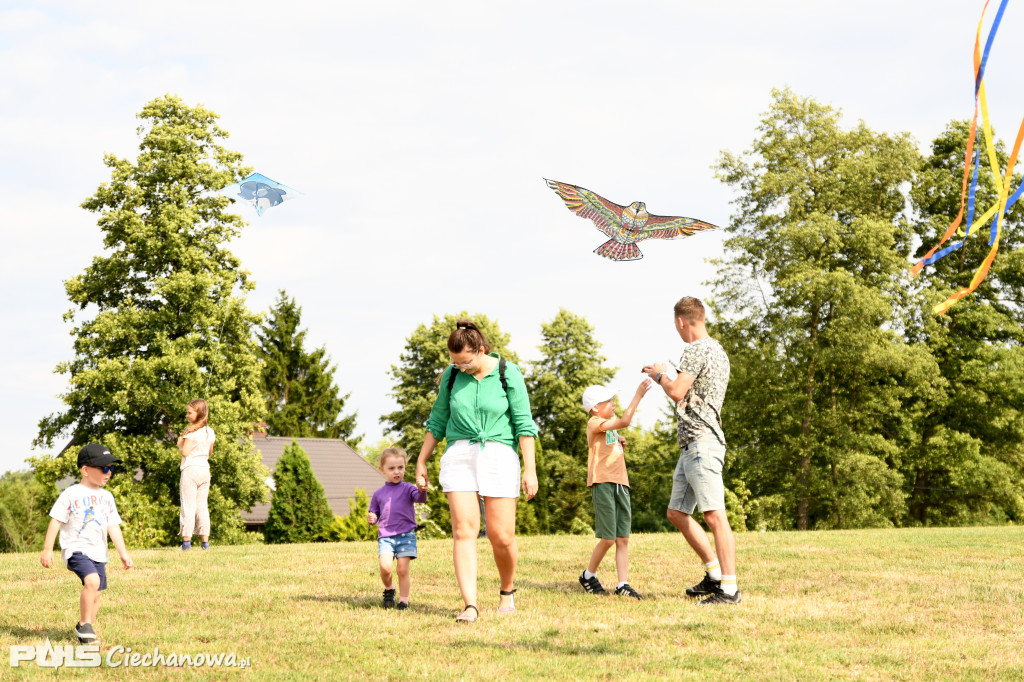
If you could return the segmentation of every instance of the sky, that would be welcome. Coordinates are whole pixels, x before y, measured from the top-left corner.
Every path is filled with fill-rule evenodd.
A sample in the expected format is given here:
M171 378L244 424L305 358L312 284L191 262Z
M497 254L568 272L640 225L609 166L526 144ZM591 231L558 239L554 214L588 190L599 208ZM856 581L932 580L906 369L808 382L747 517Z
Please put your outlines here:
M252 311L266 311L282 288L301 305L310 344L327 348L363 440L375 444L383 435L379 416L394 410L389 373L415 326L463 309L498 321L521 360L537 359L542 325L564 308L588 320L626 400L639 382L643 364L677 358L683 346L672 325L672 306L682 295L709 297L715 259L725 255L721 229L680 240L642 242L643 260L617 264L591 252L607 239L589 222L571 214L542 178L582 185L621 205L644 200L650 212L729 224L736 192L716 178L713 166L722 153L749 150L774 88L786 87L842 110L847 127L862 121L876 131L911 133L923 149L953 118L970 118L973 105L971 57L981 1L921 0L689 2L685 0L469 2L226 2L0 1L0 283L6 299L0 311L1 472L26 468L25 457L52 452L32 448L40 419L59 410L68 379L53 370L73 355L65 283L104 251L96 217L79 206L111 177L103 155L134 159L138 153L137 114L148 101L169 93L216 111L230 138L224 143L260 172L303 192L303 197L257 215L240 206L249 226L229 245L257 283L247 302ZM1013 137L1024 110L1017 69L1024 44L1024 9L1010 3L986 73L992 120L999 138ZM648 396L637 415L648 426L662 415L664 402Z

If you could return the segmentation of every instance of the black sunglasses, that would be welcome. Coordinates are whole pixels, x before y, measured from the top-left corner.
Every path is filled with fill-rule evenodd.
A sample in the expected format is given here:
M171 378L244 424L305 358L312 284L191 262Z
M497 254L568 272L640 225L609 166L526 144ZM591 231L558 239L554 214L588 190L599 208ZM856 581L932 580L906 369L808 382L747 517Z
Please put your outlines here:
M111 474L114 470L114 466L112 465L106 465L108 466L97 467L93 467L99 469L105 474Z

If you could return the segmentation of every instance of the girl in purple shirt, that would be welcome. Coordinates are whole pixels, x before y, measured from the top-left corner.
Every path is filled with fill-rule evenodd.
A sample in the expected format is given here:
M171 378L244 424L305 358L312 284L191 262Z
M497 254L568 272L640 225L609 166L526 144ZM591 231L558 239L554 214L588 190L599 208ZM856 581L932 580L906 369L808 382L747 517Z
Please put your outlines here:
M415 510L413 504L426 502L427 496L426 491L420 491L415 485L403 481L407 460L407 453L399 448L386 448L380 455L378 468L385 477L385 485L374 493L369 504L368 523L378 525L378 548L381 579L384 585L382 606L387 609L396 607L392 567L396 559L399 584L399 598L397 610L408 609L411 582L409 572L410 560L417 558Z

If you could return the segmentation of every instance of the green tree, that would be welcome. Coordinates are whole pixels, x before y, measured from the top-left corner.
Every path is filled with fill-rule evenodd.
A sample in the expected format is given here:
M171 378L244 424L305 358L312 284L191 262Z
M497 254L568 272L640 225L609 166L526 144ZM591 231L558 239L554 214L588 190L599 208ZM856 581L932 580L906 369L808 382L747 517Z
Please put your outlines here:
M301 329L301 307L281 289L268 318L257 332L263 366L263 393L268 412L265 420L269 434L290 437L342 438L354 447L358 445L359 438L355 436L356 414L343 416L342 412L350 394L342 396L334 382L336 367L331 365L324 346L307 352L305 345L307 330Z
M398 365L392 365L389 373L393 380L392 395L400 409L380 417L386 431L397 436L396 445L405 449L412 458L406 472L406 479L412 482L415 476L415 462L426 435L426 424L437 393L441 374L451 361L447 349L447 339L459 318L472 319L490 342L492 349L508 362L518 364L518 356L507 347L511 338L500 330L499 324L483 315L471 315L464 311L455 315L434 316L431 325L419 324L408 338ZM446 533L450 533L451 525L446 498L437 483L440 459L445 443L441 444L428 463L431 485L428 495L429 518Z
M1024 518L1024 497L1014 483L1024 477L1024 464L1020 457L1024 428L1020 407L1024 402L1024 282L1024 207L1017 203L1004 217L1000 252L984 282L971 295L959 301L944 315L931 315L930 308L956 290L967 285L989 250L987 224L977 231L960 250L927 267L915 282L923 289L923 309L906 331L909 340L925 345L938 365L934 391L913 409L918 440L904 455L900 469L913 486L908 504L911 524L969 524L1014 521ZM919 259L946 229L959 212L965 152L970 127L967 121L952 121L934 141L911 193L918 218L913 226L922 243L915 254ZM980 164L976 196L976 218L997 201L983 130L979 129L976 144ZM1008 161L1004 144L997 140L994 145L1001 172ZM964 239L962 228L947 245ZM1018 174L1013 186L1022 182Z
M606 358L599 354L601 345L593 335L594 330L585 318L561 308L552 321L541 324L540 360L531 363L526 379L534 415L540 431L540 450L537 461L540 484L534 503L540 528L545 532L568 532L575 519L593 525L592 512L589 508L589 494L586 484L587 449L586 427L589 416L582 408L582 394L587 386L608 383L615 375L616 369L603 366Z
M912 420L900 411L903 405L928 395L935 364L920 344L907 344L901 336L910 288L905 257L914 237L904 187L912 180L921 159L909 134L891 135L871 131L863 122L848 131L839 125L840 112L786 90L776 90L751 149L740 156L724 152L717 165L719 178L737 189L736 212L727 230L726 259L716 261L720 274L715 281L711 335L721 340L732 360L733 376L722 414L734 462L726 482L732 487L741 482L754 498L782 494L788 519L797 529L892 525L905 514L903 482L896 469L902 453L913 441Z
M189 106L177 97L163 96L148 103L139 115L140 152L135 162L108 154L104 159L112 178L81 206L97 214L105 249L82 273L64 283L73 308L64 317L74 323L74 359L58 365L57 371L69 377L63 410L41 420L37 445L51 448L56 440L70 437L71 442L61 456L34 458L38 479L48 486L65 475L79 476L75 466L78 446L90 441L105 443L124 463L123 469L142 476L118 476L111 484L121 505L136 511L125 519L124 532L131 545L171 544L178 530L179 454L174 441L183 428L186 403L204 397L210 405L210 423L219 436L210 462L212 535L222 542L240 539L243 526L239 512L266 498L266 474L247 434L263 414L258 361L251 331L258 319L246 309L244 298L253 285L226 243L239 234L244 222L226 209L230 200L214 192L245 174L241 155L219 145L228 134L216 125L217 114L200 106Z
M334 519L324 488L316 477L309 459L302 447L294 440L284 450L278 460L274 474L274 489L267 521L264 528L264 536L267 543L293 543L310 542L323 539Z
M0 477L0 552L25 552L40 549L49 521L48 513L54 499L42 484L36 480L32 472L9 472Z
M602 344L593 335L594 329L585 318L561 308L558 313L550 322L541 324L540 360L531 363L527 381L534 415L540 431L540 438L547 448L580 456L585 463L587 450L586 427L589 417L582 409L582 394L586 387L599 384L604 385L613 379L618 368L604 367L606 358L599 353Z

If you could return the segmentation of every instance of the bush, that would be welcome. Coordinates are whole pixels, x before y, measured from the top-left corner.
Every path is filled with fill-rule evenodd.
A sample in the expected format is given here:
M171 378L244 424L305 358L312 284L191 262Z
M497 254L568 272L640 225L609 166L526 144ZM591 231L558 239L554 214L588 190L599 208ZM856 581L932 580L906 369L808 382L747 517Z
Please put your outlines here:
M0 477L0 552L26 552L41 548L49 520L48 513L54 499L43 484L36 480L31 472L10 472Z
M323 540L334 519L323 487L315 476L309 458L295 440L284 450L277 463L274 475L275 485L264 533L266 543L296 543Z

